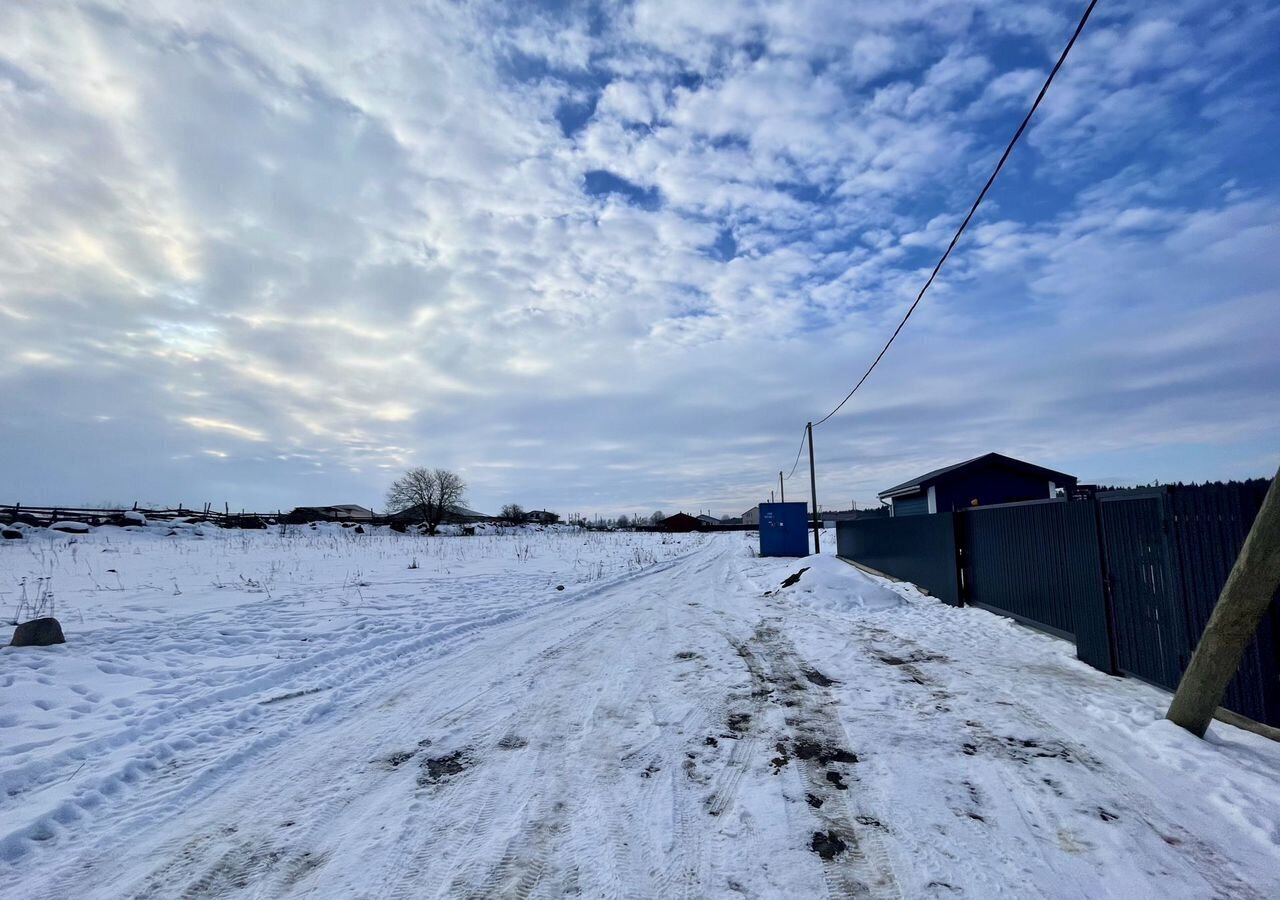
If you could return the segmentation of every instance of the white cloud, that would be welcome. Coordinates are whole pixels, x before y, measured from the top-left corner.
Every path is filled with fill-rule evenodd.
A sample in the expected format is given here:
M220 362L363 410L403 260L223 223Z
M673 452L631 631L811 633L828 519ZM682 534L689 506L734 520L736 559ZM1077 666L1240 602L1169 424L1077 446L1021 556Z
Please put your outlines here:
M909 303L1007 136L997 127L1027 103L1071 24L1058 3L639 3L590 21L575 13L528 13L500 4L300 5L283 28L277 10L248 3L4 6L0 16L0 316L17 351L0 360L6 434L0 457L14 499L153 492L268 506L339 499L376 504L391 470L414 461L462 469L481 508L512 500L579 511L748 505L790 454L798 425L844 393ZM1257 338L1275 324L1274 187L1228 163L1213 140L1275 134L1256 73L1234 90L1214 70L1247 65L1249 24L1265 35L1275 19L1261 7L1221 22L1207 2L1174 9L1100 12L1000 187L897 348L850 411L821 430L825 489L865 499L914 467L977 449L1022 451L1060 465L1187 443L1235 441L1244 460L1276 429L1259 411L1276 364ZM600 169L652 193L648 204L585 193L584 176ZM555 115L570 101L594 113L568 137ZM1229 195L1195 187L1230 176Z

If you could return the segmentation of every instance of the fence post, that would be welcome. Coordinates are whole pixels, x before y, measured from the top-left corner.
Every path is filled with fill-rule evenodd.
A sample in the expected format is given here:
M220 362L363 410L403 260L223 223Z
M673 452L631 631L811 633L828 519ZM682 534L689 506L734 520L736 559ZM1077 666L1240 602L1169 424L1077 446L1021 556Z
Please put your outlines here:
M1101 502L1095 490L1088 500L1092 506L1101 576L1104 623L1108 641L1108 649L1109 667L1106 673L1113 675L1119 673L1119 665L1110 563L1107 552Z

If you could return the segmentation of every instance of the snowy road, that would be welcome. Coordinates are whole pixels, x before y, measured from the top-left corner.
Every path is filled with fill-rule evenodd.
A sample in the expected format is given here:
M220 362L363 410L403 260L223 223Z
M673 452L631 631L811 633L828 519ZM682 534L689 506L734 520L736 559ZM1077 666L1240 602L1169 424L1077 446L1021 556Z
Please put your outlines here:
M1215 724L1211 743L1199 743L1158 720L1163 694L1141 684L1106 678L1071 659L1071 647L976 610L954 610L878 582L830 558L801 562L754 559L746 535L714 536L635 572L559 592L515 575L449 580L456 602L449 617L417 618L402 589L370 584L389 609L332 641L223 683L184 681L176 694L155 683L146 710L88 740L5 748L23 763L6 773L0 896L16 898L179 897L1054 897L1266 898L1280 896L1280 747L1253 735ZM254 624L216 608L191 614L184 629L206 622L237 643ZM306 640L312 608L284 605L273 626ZM26 676L5 651L6 706ZM139 639L123 626L101 635L134 654ZM796 586L777 590L783 577L813 564Z

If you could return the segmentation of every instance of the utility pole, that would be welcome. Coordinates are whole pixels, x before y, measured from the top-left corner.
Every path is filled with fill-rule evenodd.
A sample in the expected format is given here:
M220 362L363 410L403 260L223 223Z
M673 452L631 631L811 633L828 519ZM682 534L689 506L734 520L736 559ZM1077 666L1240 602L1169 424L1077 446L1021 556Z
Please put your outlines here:
M1168 710L1167 718L1199 737L1203 737L1230 681L1237 671L1241 658L1263 619L1280 584L1280 474L1279 470L1267 492Z
M811 421L807 425L807 436L809 451L809 456L811 480L811 492L813 508L813 518L814 550L815 554L820 553L820 543L818 509L816 489L816 480L814 456L813 426Z
M779 482L780 500L785 503L785 489L783 476L781 471L779 471Z

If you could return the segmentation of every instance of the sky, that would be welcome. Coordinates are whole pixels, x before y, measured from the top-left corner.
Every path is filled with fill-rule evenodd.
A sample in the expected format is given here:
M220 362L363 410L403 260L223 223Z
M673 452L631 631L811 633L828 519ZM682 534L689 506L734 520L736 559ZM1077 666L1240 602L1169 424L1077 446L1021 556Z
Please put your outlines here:
M211 503L258 510L350 502L381 509L388 482L410 465L453 468L468 482L468 506L492 513L506 502L587 515L686 510L740 515L793 467L805 422L825 416L862 373L915 297L1075 26L1084 4L1046 0L556 3L19 2L0 12L0 503ZM842 412L814 432L821 506L875 505L877 492L929 469L995 450L1108 485L1270 476L1280 458L1280 184L1280 8L1269 2L1103 0L995 188L885 361ZM789 500L808 492L806 458L787 483Z

